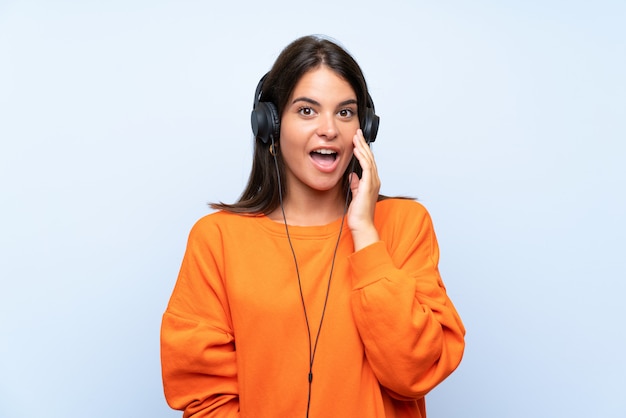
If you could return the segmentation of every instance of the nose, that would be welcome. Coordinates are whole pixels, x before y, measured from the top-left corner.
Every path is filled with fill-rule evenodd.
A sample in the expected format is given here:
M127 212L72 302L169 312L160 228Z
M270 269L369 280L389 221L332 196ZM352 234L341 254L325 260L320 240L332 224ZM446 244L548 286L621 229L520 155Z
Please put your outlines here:
M325 137L327 139L334 139L337 135L337 127L336 125L335 114L321 113L318 119L317 135L321 137Z

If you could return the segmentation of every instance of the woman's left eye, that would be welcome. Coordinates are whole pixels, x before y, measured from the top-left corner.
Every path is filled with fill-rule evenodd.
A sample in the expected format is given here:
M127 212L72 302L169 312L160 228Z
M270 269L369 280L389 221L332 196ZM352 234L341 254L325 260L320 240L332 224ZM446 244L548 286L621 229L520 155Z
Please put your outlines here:
M339 115L342 117L349 117L353 116L355 112L351 109L343 109L339 111Z

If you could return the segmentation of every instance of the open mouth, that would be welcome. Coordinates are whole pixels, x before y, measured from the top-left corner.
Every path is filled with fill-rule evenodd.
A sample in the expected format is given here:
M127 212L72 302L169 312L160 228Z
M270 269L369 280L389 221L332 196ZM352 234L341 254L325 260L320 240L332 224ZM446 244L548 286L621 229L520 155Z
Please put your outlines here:
M319 149L311 152L310 154L312 159L316 162L321 165L330 165L335 162L338 156L337 152L332 150L326 149Z

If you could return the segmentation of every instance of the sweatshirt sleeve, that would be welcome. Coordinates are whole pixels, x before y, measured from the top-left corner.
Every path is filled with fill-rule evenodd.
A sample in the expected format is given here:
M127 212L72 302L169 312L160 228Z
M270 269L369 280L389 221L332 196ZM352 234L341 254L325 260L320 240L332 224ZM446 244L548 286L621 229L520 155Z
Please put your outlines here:
M219 235L196 224L191 232L177 282L162 320L161 331L161 358L163 383L166 400L172 408L184 411L183 417L199 417L232 418L239 417L239 411L235 346L226 294L221 278L219 249L211 248L208 237L219 243Z
M463 354L465 330L459 316L447 294L438 270L439 251L431 220L425 209L421 205L413 203L419 210L385 221L395 223L389 234L381 234L381 240L352 254L350 258L353 280L352 310L360 334L364 344L367 357L379 381L392 397L402 400L419 399L454 371L460 362Z

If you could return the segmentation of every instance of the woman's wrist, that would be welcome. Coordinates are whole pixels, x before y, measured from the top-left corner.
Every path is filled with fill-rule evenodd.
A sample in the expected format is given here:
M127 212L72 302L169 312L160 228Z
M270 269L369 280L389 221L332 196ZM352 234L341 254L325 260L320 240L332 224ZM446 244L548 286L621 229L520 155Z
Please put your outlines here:
M354 245L354 250L357 251L379 241L380 239L378 232L374 226L372 226L356 229L351 229Z

